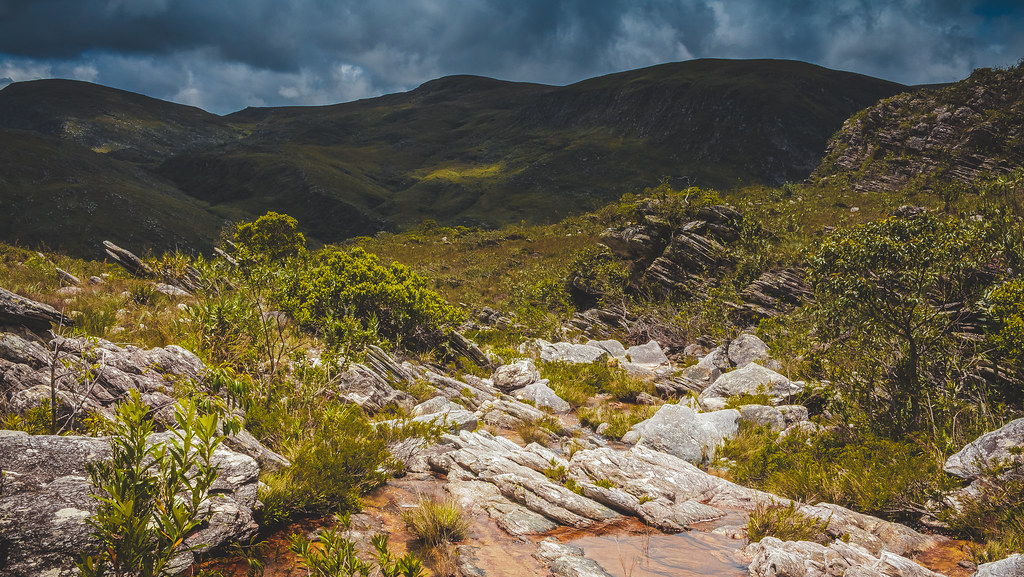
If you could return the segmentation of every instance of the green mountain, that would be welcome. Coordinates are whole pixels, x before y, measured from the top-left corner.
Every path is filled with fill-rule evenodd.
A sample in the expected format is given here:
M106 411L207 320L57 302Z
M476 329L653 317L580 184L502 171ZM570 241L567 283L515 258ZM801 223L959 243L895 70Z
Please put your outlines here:
M247 219L271 210L293 214L311 237L324 243L406 226L429 218L448 224L498 225L513 222L550 222L656 184L661 179L727 189L742 184L777 184L806 178L822 158L828 139L853 112L907 89L899 84L797 62L769 60L695 60L615 74L558 87L458 75L431 81L410 92L322 107L250 108L224 117L126 92L80 82L51 80L12 84L0 92L0 128L9 144L0 155L0 209L9 215L1 240L46 244L79 254L105 236L137 248L204 247L228 220Z
M978 69L968 78L951 85L900 94L884 100L850 118L829 144L827 156L813 175L813 180L845 183L860 191L894 191L912 184L927 189L943 182L973 183L980 175L1005 173L1024 166L1024 66L1019 65L1004 70Z

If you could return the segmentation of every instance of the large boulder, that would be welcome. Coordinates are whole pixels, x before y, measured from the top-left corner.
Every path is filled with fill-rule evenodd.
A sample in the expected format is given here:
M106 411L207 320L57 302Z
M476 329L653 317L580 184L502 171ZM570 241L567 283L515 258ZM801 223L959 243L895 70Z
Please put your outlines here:
M522 359L512 363L498 367L494 372L491 378L494 387L503 392L510 392L540 381L540 375L536 367L530 359Z
M1010 422L999 429L984 434L947 459L944 466L946 472L968 480L992 473L1001 473L1024 466L1024 417Z
M731 409L706 413L698 413L688 406L679 404L665 404L657 411L654 416L633 426L623 438L623 442L633 443L672 455L692 463L706 463L713 459L716 449L725 439L737 433L739 420L741 416L739 411Z
M558 396L547 384L547 380L543 380L526 386L518 390L514 394L515 398L533 403L538 408L548 408L557 413L566 413L570 411L571 407L569 403Z
M771 360L769 353L769 347L759 338L754 334L744 333L729 342L727 350L727 355L731 365L736 367L741 368L752 362L756 361L766 363Z
M655 340L651 340L643 345L635 345L626 350L626 356L631 363L649 366L665 366L670 364L669 359L662 349L659 343Z
M794 395L802 391L804 387L803 383L791 381L786 377L755 362L752 362L743 367L722 375L700 394L698 400L705 407L711 406L708 401L714 399L726 399L731 396L742 395L758 395L765 394L769 396L774 404L784 403Z
M1024 577L1024 554L1015 554L1001 560L980 565L977 572L973 577Z
M77 575L74 565L82 553L96 546L87 518L96 511L97 504L86 468L88 464L109 458L109 439L69 436L31 436L21 432L0 431L0 460L3 464L3 491L0 496L0 544L6 553L2 571L4 575L18 576L43 575L58 577ZM186 545L200 545L203 551L253 536L258 528L251 516L256 505L259 467L254 459L221 446L215 451L214 462L219 468L219 474L209 496L210 521L186 541ZM179 571L193 563L194 557L190 551L176 557L175 566ZM151 436L151 442L167 442L171 433L162 433Z

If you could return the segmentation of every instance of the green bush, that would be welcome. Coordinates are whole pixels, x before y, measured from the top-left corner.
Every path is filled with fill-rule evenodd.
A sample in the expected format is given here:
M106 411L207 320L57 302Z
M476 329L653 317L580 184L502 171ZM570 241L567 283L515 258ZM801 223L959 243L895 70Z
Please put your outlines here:
M385 439L366 418L358 407L328 403L322 409L306 408L301 410L308 415L301 422L264 413L261 419L264 427L268 423L285 423L285 429L276 434L298 435L299 439L287 442L285 452L293 464L286 470L268 474L263 480L267 487L261 496L264 506L261 516L261 523L277 524L286 520L296 513L317 514L333 510L351 511L358 508L361 495L384 482L398 471L400 465L392 459L386 447ZM299 431L288 431L288 421L295 428ZM272 432L264 429L264 434Z
M417 506L402 514L402 518L409 529L429 548L434 548L445 544L465 540L470 525L463 511L454 500L448 499L441 500L431 497L421 497Z
M259 262L280 262L299 255L305 251L306 240L303 234L297 231L297 221L290 216L273 212L269 212L254 221L237 225L232 237L235 248L235 256L244 263Z
M182 543L208 516L201 507L219 473L212 461L213 451L224 439L217 434L218 415L197 415L195 404L187 403L175 412L176 429L167 443L148 443L154 424L147 417L148 410L134 390L129 401L118 406L111 443L111 458L89 466L90 481L96 491L97 511L88 521L95 530L92 535L101 544L97 554L84 556L77 566L83 576L96 577L111 574L118 576L157 577L165 573L165 568L172 558L183 549Z
M941 470L941 460L910 441L893 441L861 431L851 432L847 439L832 433L813 434L794 432L782 438L768 426L756 427L744 421L737 436L725 442L719 457L733 461L728 470L736 482L803 502L830 502L862 512L890 518L913 514L938 492L945 478Z
M327 248L312 256L300 267L289 273L280 297L283 305L301 326L318 334L334 347L340 347L353 340L364 341L377 337L414 348L429 349L440 344L452 326L462 320L463 314L427 286L426 280L401 264L384 265L377 257L358 247L349 251Z
M653 416L660 407L656 406L639 405L633 406L626 410L619 409L603 405L595 407L583 407L577 410L577 414L582 424L596 430L598 426L607 422L609 426L602 435L610 439L619 439L629 431L632 426Z
M792 501L787 507L771 503L760 502L755 505L755 509L751 511L748 519L747 534L750 542L758 542L763 538L769 536L775 537L783 541L809 541L825 544L829 541L825 531L828 525L828 520L806 515L798 511L796 504Z

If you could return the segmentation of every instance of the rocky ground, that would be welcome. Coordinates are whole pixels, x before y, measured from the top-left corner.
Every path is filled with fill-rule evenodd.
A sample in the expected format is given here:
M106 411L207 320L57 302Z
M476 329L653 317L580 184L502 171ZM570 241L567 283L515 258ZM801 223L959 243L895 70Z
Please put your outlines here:
M721 440L736 433L741 420L771 425L783 435L796 428L815 428L807 409L790 401L805 385L780 375L767 347L753 335L745 335L705 354L697 364L681 370L672 364L656 341L629 348L611 340L582 343L524 342L520 359L506 359L490 378L450 377L372 349L368 363L350 367L337 393L372 413L392 405L406 408L416 421L450 424L449 433L433 444L413 438L391 448L406 464L405 475L369 497L367 511L355 520L359 536L380 532L403 534L396 515L421 493L450 494L475 520L468 540L458 548L457 572L462 575L525 575L590 576L642 574L638 557L663 560L647 574L697 575L715 558L714 573L757 576L918 577L971 573L962 568L922 566L940 549L952 547L947 539L829 504L795 504L800 512L824 522L827 543L787 542L771 537L745 544L746 514L765 503L789 505L786 499L732 483L705 470ZM61 415L69 422L87 410L108 417L114 403L134 389L166 424L175 401L166 393L182 378L202 384L205 368L196 356L179 347L145 350L94 340L66 339L40 333L40 323L59 319L57 311L25 299L8 297L0 317L0 384L7 407L20 413L48 399L52 367L90 366L88 380L68 375L59 383ZM3 484L0 493L0 576L73 575L73 561L92 544L86 520L95 507L85 471L88 463L105 458L109 449L106 439L0 432ZM636 376L652 380L662 395L675 398L617 440L579 426L568 406L540 377L535 362L556 360L571 363L614 362ZM289 464L246 433L234 435L215 455L221 472L209 504L214 516L191 541L211 550L252 537L259 528L252 522L259 471ZM985 463L1019 459L1024 432L1024 419L984 436L948 460L947 470L970 481L978 476ZM1018 556L978 568L977 576L1024 575L1024 561ZM396 387L401 381L430 383L432 398L420 403ZM544 423L542 443L524 444L513 432L525 423ZM727 398L745 394L766 396L771 404L725 408ZM290 575L290 560L284 555L270 574ZM611 541L585 541L615 536L619 555L608 555ZM183 569L195 561L191 552L175 561ZM664 550L677 550L683 557L664 557Z

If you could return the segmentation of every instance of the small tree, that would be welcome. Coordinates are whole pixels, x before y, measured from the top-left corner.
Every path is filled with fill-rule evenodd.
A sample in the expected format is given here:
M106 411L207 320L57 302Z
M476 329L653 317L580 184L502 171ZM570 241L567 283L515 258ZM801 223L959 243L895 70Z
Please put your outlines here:
M922 369L930 362L938 359L943 348L961 345L953 336L967 305L976 301L983 288L974 273L994 256L986 235L987 228L984 224L944 218L925 213L912 218L890 218L838 231L826 238L809 260L808 267L821 315L821 333L828 339L854 338L861 341L862 351L873 351L868 363L880 367L897 429L904 424L903 409L909 408L911 420L919 417L923 386L927 379Z
M290 216L273 212L269 212L254 221L237 225L233 235L237 255L240 261L266 261L277 262L297 256L305 251L306 240L303 234L297 230L297 220Z
M212 460L214 450L224 439L217 435L217 414L198 415L195 405L189 402L177 409L175 415L176 427L167 443L150 443L153 425L137 392L133 391L130 400L118 406L112 435L110 459L89 466L90 477L99 506L89 522L95 529L93 536L101 543L98 554L84 556L77 566L84 577L156 577L163 575L172 557L189 547L183 541L206 519L200 508L219 472Z

